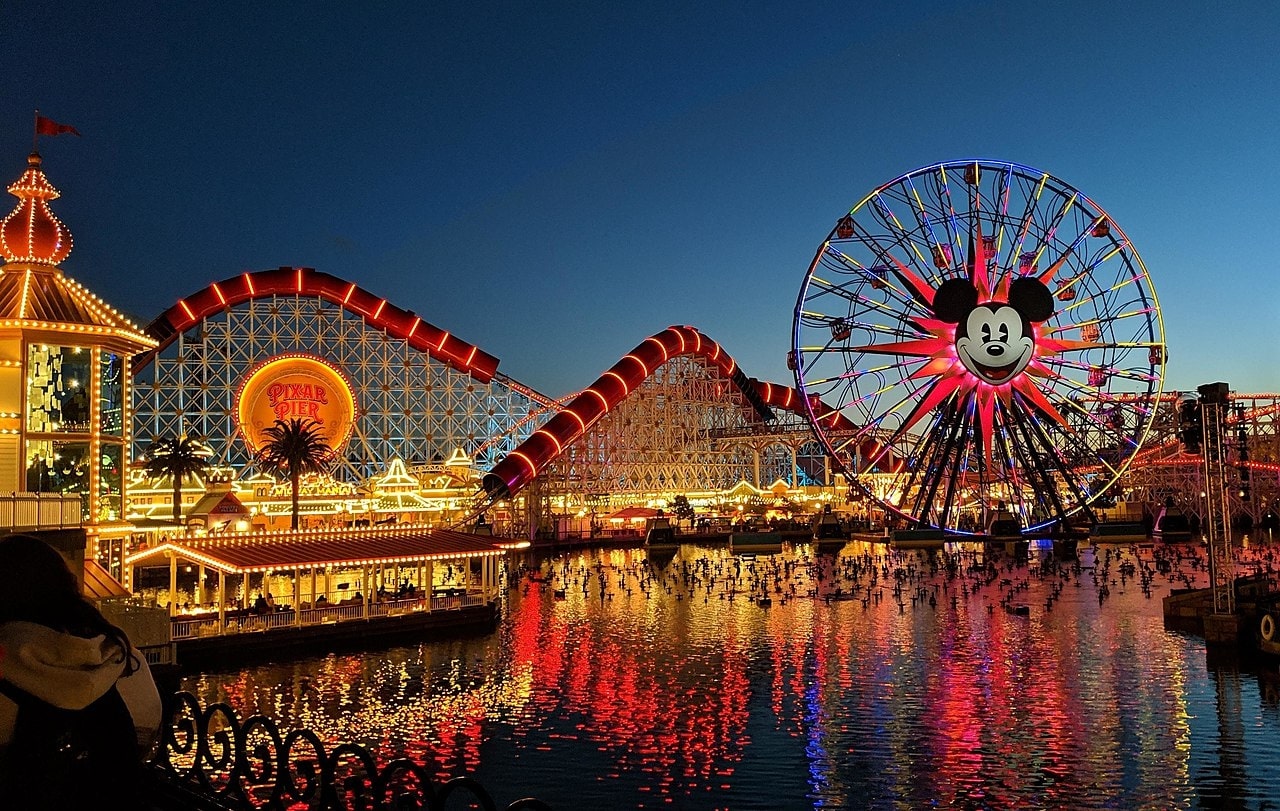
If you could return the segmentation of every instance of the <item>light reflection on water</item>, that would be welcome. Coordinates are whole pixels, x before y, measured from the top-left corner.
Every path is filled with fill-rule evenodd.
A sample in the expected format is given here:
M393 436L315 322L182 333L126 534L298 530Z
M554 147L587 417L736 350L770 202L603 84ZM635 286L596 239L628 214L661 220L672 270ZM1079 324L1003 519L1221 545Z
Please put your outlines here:
M970 550L951 558L919 552L886 557L883 547L850 543L839 558L815 557L807 546L750 559L687 545L666 565L646 567L642 550L589 551L542 562L539 583L521 579L511 591L499 631L489 636L200 675L183 684L206 701L226 700L242 714L261 712L289 727L308 726L327 739L369 743L385 758L406 754L433 763L441 777L472 773L504 804L530 794L561 808L970 808L1262 808L1280 793L1280 715L1272 676L1207 665L1203 641L1164 631L1159 604L1170 582L1203 584L1203 565L1172 561L1170 576L1154 573L1153 549L1101 552L1057 565L1050 549L1033 549L1030 565ZM1138 574L1152 572L1148 597Z

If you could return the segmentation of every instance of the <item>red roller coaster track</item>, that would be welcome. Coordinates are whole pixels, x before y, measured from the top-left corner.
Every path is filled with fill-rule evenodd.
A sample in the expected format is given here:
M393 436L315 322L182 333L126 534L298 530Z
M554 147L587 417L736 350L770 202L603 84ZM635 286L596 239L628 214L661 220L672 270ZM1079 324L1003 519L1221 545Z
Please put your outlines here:
M181 332L208 316L248 300L279 295L300 295L317 296L361 316L371 325L448 365L469 374L483 384L493 379L499 363L497 358L427 322L411 311L402 309L352 283L309 268L280 267L276 269L243 274L216 282L171 306L147 327L146 332L160 342L158 347L134 361L134 369L142 369Z

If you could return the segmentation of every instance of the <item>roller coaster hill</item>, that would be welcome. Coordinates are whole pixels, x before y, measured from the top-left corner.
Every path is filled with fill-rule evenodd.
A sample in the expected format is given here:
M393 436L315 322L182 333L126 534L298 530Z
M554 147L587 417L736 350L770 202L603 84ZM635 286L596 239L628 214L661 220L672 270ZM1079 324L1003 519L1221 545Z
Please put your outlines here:
M309 268L283 267L226 278L176 302L145 329L159 345L133 361L131 456L140 462L154 441L187 434L201 437L210 449L213 475L183 491L185 519L217 532L233 525L195 509L221 486L248 508L239 518L255 528L284 525L288 489L259 469L245 433L254 417L242 403L255 378L275 363L298 380L313 372L289 366L291 360L329 369L328 386L349 390L350 429L330 473L304 479L303 508L306 524L414 522L443 526L469 525L483 515L498 533L535 538L588 534L629 526L625 518L688 503L699 522L789 516L804 520L827 507L857 520L884 517L874 491L877 475L891 482L911 460L814 396L803 397L794 386L749 378L723 346L693 326L671 326L645 338L582 391L555 399L498 371L499 358L356 284ZM1152 512L1171 499L1192 515L1202 510L1199 456L1187 452L1179 394L1154 394L1153 436L1131 460L1127 474L1096 502L1138 504ZM1233 511L1240 521L1263 525L1280 494L1280 445L1275 424L1280 394L1233 394L1226 424L1232 451ZM813 434L815 423L829 436L844 436L873 467L853 489ZM172 511L161 496L172 488L138 478L131 490L131 520L141 524Z

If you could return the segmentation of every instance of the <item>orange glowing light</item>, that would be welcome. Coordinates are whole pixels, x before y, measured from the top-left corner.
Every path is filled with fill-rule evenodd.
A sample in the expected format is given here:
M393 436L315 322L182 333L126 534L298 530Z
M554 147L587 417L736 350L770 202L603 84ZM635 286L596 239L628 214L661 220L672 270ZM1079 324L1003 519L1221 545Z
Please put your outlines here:
M654 337L651 336L645 339L645 342L653 342L662 352L663 358L663 362L666 362L669 358L669 354L665 345Z
M542 434L551 440L554 444L556 448L556 453L558 454L562 452L562 446L559 440L552 434L544 429L541 428L534 432L536 434Z
M609 404L606 398L599 392L592 388L588 388L586 391L596 396L600 401L604 412L609 411Z
M537 467L530 458L520 451L512 451L511 456L521 459L529 468L531 475L536 475L538 471Z
M251 451L255 452L263 443L263 431L274 424L277 419L287 420L297 418L319 422L331 448L339 455L349 441L358 413L351 387L341 372L321 359L305 355L289 355L269 360L252 371L237 394L235 410L239 432Z
M630 359L636 362L641 368L643 376L647 378L649 375L649 371L643 361L641 360L633 354L627 354L624 359Z
M623 396L625 397L629 392L629 386L623 378L611 369L604 374L614 377L623 386Z

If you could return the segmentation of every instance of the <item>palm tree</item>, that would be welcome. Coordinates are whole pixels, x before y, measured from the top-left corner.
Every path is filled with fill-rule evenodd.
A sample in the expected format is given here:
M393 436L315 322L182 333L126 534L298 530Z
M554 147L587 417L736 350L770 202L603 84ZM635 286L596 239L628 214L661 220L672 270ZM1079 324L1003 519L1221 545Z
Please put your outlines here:
M148 449L145 465L146 472L154 479L170 479L173 487L173 518L176 525L182 521L181 488L184 482L190 480L198 481L207 471L212 451L199 436L184 434L177 438L165 438L154 441Z
M292 529L299 529L299 483L302 473L323 473L332 462L335 454L322 433L322 426L314 420L294 418L287 421L277 419L274 424L263 430L263 442L256 452L256 458L261 468L285 473L288 477L291 485L292 499Z

